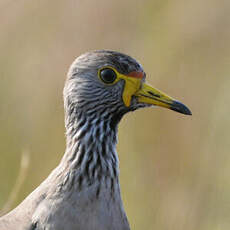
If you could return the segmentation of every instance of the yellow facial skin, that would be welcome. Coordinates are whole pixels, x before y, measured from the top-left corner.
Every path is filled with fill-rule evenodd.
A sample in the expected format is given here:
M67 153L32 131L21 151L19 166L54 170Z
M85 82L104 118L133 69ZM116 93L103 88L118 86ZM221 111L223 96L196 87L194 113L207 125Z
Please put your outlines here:
M129 107L131 103L132 97L133 96L137 97L138 101L138 102L146 104L158 106L167 108L187 115L191 115L191 111L183 104L160 91L154 88L147 84L142 82L142 78L128 75L124 75L120 73L115 69L111 67L107 67L105 68L109 68L113 69L117 76L116 80L110 85L112 85L122 79L125 81L125 84L122 96L123 101L126 107Z
M141 83L140 79L137 79L130 77L122 75L122 76L119 77L123 79L124 81L125 79L125 84L122 96L124 104L128 107L130 106L132 97L133 95L137 95L135 94L139 91L141 84Z
M106 68L110 68L111 69L116 73L117 77L115 81L112 83L107 85L113 85L119 81L121 79L125 81L124 89L123 91L122 98L125 105L125 106L129 107L131 103L132 96L140 89L141 84L141 80L136 78L124 75L120 73L115 69L112 67L104 67L100 69L99 68L98 76L100 72L100 71Z

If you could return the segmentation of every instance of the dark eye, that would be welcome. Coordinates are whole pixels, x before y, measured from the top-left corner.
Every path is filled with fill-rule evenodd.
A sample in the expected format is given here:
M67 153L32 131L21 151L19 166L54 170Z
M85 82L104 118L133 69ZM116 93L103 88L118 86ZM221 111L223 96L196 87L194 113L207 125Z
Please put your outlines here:
M104 68L106 69L102 69L100 72L100 77L103 82L107 84L111 84L112 83L116 80L117 76L114 70L113 70L109 68Z

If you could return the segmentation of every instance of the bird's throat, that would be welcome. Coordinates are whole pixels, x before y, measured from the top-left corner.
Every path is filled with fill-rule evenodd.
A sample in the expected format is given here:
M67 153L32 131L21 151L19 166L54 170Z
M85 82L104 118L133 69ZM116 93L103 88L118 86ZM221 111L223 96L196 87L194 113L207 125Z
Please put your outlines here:
M105 183L112 192L117 185L119 188L119 163L116 150L117 134L117 127L111 119L102 119L97 116L78 116L78 120L67 120L66 126L67 130L67 145L66 152L62 160L62 164L65 164L66 170L70 172L74 172L74 182L73 183L79 191L94 184L98 184Z

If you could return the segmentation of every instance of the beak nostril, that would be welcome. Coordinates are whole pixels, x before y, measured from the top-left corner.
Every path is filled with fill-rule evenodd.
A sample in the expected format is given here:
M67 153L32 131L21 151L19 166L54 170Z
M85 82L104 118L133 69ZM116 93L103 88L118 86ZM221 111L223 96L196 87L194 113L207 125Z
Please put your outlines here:
M147 91L150 95L155 97L160 98L161 96L150 91Z

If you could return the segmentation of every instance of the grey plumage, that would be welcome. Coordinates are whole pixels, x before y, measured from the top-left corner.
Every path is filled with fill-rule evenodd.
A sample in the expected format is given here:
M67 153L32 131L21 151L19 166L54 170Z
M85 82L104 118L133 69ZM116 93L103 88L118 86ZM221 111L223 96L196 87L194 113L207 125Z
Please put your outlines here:
M114 86L105 86L97 77L97 72L100 67L107 66L112 66L122 73L127 73L138 70L142 70L141 66L133 59L126 55L111 51L94 51L83 55L77 58L70 68L64 90L65 119L67 142L66 152L60 164L38 188L32 193L16 208L8 214L0 218L0 230L22 230L26 229L41 230L73 230L116 230L129 230L129 225L123 207L120 194L119 179L119 170L118 157L116 152L117 132L117 125L122 116L129 110L137 109L133 107L128 109L122 103L121 96L124 82L119 82Z
M82 55L76 59L70 68L65 85L64 92L65 123L67 140L65 153L59 165L55 168L44 182L34 191L17 207L6 215L0 218L0 230L113 230L130 230L129 226L123 206L120 193L119 176L119 162L116 150L117 134L117 125L124 114L142 107L151 106L147 103L139 102L138 97L147 100L154 97L158 104L161 99L167 108L176 109L170 106L171 100L176 106L177 111L190 115L190 111L182 104L176 103L168 97L166 101L163 94L157 94L147 91L145 96L141 90L145 80L145 75L140 64L132 58L124 54L112 51L106 51L102 50L87 53ZM98 71L103 67L112 67L123 76L135 72L135 80L141 76L140 80L137 80L141 93L136 96L132 94L131 101L128 106L124 104L124 94L126 77L122 77L114 84L105 84L98 78Z

